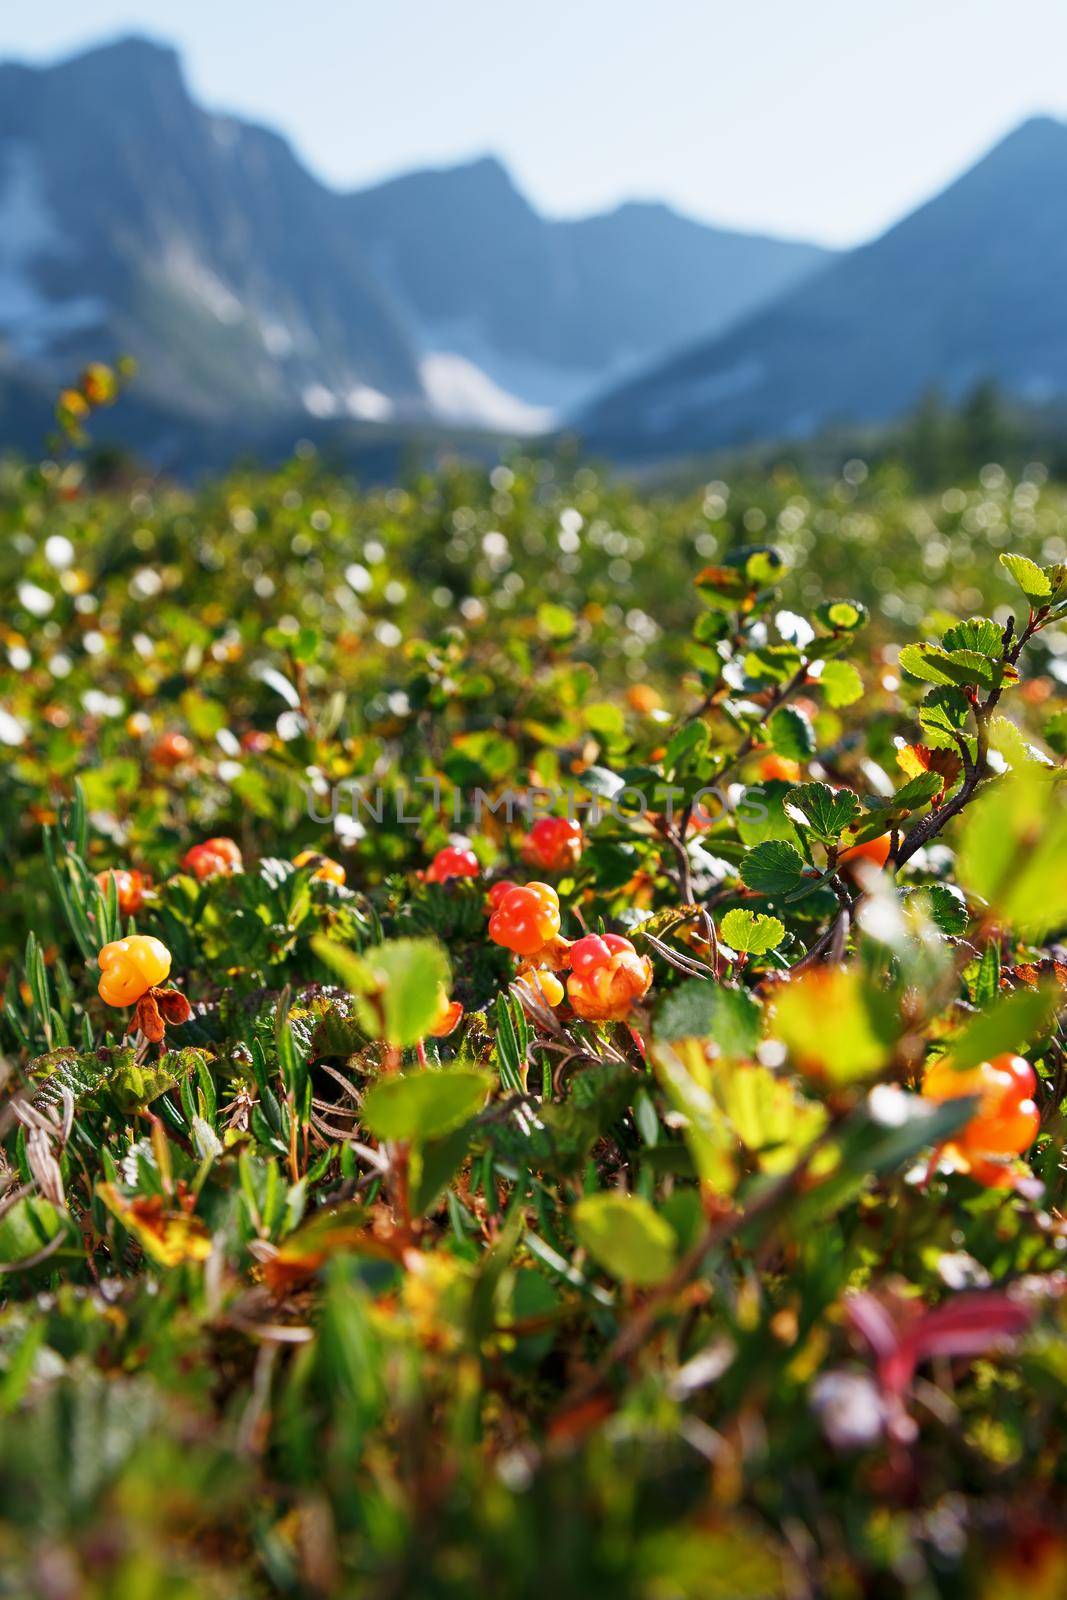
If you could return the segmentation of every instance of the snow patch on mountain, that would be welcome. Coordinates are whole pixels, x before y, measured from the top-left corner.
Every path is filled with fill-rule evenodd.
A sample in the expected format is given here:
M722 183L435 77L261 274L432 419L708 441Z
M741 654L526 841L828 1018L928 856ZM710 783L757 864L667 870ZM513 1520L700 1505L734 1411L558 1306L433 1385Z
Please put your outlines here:
M49 208L36 154L30 145L11 142L0 153L0 334L17 355L28 358L44 353L55 340L103 321L106 311L102 301L85 295L53 301L41 290L33 269L41 257L69 255L70 247Z
M552 408L532 405L498 386L486 372L466 357L450 351L434 351L424 356L420 363L420 375L431 409L440 420L494 428L522 434L535 434L550 427L554 414Z

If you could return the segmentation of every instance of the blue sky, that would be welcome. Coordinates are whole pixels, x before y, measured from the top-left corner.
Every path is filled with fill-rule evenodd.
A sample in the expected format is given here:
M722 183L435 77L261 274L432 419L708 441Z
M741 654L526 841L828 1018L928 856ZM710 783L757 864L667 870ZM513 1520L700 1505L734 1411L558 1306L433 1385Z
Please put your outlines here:
M322 178L353 186L416 164L442 164L491 150L501 155L533 202L551 214L578 214L633 197L658 197L711 221L846 244L871 236L944 184L1012 125L1037 110L1067 116L1067 5L1061 0L523 0L163 0L53 0L34 6L0 6L0 55L41 60L118 32L144 31L180 47L197 97L281 128Z

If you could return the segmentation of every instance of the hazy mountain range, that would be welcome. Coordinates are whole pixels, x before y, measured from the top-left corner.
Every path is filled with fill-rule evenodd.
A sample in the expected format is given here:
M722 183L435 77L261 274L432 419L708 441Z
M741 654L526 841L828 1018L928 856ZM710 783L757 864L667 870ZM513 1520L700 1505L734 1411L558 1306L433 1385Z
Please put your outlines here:
M807 436L834 422L875 422L896 417L934 386L952 400L989 377L1014 397L1037 404L1067 395L1067 124L1037 117L1021 125L949 187L870 244L847 253L718 337L704 341L620 386L585 410L580 424L590 447L633 459L771 439Z
M541 430L594 391L696 336L713 334L821 266L827 253L811 245L720 231L653 204L629 204L607 215L571 222L547 221L530 206L495 159L406 175L363 192L341 194L316 180L277 133L199 108L187 91L177 54L143 39L129 37L50 66L0 65L0 373L21 391L49 393L87 359L131 353L141 369L132 402L137 442L163 458L183 434L224 425L243 437L340 417L372 423L465 423L519 431Z
M216 464L244 449L282 454L302 434L395 443L417 430L525 433L576 427L592 451L631 461L811 434L832 423L875 422L896 416L934 384L953 397L987 376L1025 400L1067 396L1067 126L1046 118L1025 123L942 193L870 244L841 255L807 244L716 229L654 203L630 203L606 214L568 222L541 217L494 158L403 175L364 191L341 193L317 181L278 134L194 103L174 50L130 37L46 67L0 64L0 443L39 444L56 390L88 360L132 353L140 367L134 391L100 429L165 465Z

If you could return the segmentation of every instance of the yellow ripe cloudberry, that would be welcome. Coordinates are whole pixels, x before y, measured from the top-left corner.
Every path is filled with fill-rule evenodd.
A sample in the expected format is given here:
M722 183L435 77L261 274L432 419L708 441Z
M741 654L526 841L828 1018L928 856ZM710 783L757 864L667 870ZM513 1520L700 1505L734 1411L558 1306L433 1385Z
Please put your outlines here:
M542 817L533 823L522 845L522 858L531 865L550 871L562 872L576 865L581 856L584 845L583 833L579 823L568 818Z
M312 875L312 879L330 883L336 886L343 886L346 881L346 872L344 867L337 861L313 850L306 850L299 853L292 863L299 868L317 863Z
M124 916L132 916L142 908L147 880L138 870L108 869L94 875L102 893L106 896L109 890L109 879L114 878L115 882L119 911Z
M106 1003L117 1008L132 1005L169 975L171 964L171 953L161 941L153 937L135 935L108 944L101 949L98 958L101 974L97 991Z
M1033 1143L1040 1126L1040 1115L1033 1096L1038 1080L1027 1059L1006 1052L973 1068L957 1071L948 1056L937 1059L925 1071L922 1087L923 1096L939 1101L974 1095L980 1101L975 1115L946 1145L943 1152L957 1169L968 1173L985 1186L998 1186L1011 1180L1004 1159L1022 1153Z
M519 975L544 1001L550 1007L556 1007L563 1001L565 992L563 984L553 971L539 967L530 967L522 970Z
M652 983L652 966L648 957L639 956L631 942L618 935L586 935L571 946L570 957L572 971L567 983L568 998L577 1016L589 1021L617 1021L626 1019L635 1003L644 997Z
M489 921L489 933L492 940L519 955L530 956L539 951L558 934L561 923L558 896L548 884L535 882L513 888L500 898L498 906Z
M181 867L201 881L219 875L229 875L243 870L243 859L240 849L230 837L218 836L207 840L190 848L181 861Z
M455 877L479 877L481 869L477 857L468 846L451 845L442 848L435 855L430 866L423 875L424 881L441 884Z

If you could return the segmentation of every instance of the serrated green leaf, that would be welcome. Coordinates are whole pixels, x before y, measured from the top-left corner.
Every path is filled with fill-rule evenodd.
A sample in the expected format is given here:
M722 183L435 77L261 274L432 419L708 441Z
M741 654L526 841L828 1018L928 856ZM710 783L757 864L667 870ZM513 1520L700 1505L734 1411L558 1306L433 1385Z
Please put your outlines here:
M900 650L899 665L908 676L935 684L971 687L991 686L994 675L993 665L987 658L976 651L964 649L946 650L932 644L910 644Z
M719 928L722 939L737 952L752 955L762 955L775 948L781 943L785 935L784 925L775 917L755 913L747 909L736 908L729 911L722 917Z
M909 889L905 896L905 902L916 901L924 903L930 917L939 930L947 935L960 935L966 930L970 920L965 898L953 886L944 884L929 884L915 889Z
M962 692L953 687L940 687L931 690L925 697L919 711L919 721L929 743L957 748L953 733L962 733L967 726L971 715L970 703Z
M1051 581L1044 571L1030 559L1020 554L1007 552L1002 552L999 556L1000 563L1004 566L1014 579L1031 605L1039 607L1049 602L1053 593Z
M742 861L740 869L742 880L749 889L772 896L790 893L804 884L805 863L799 852L785 841L770 840L756 846L747 852Z
M809 828L821 841L829 843L836 842L840 835L854 820L860 809L859 798L850 790L835 790L823 783L811 783L792 790L787 799L788 806L802 817Z
M959 649L975 652L994 659L1000 656L1003 646L1003 630L989 618L973 618L956 624L945 632L942 638L942 647L950 652Z

